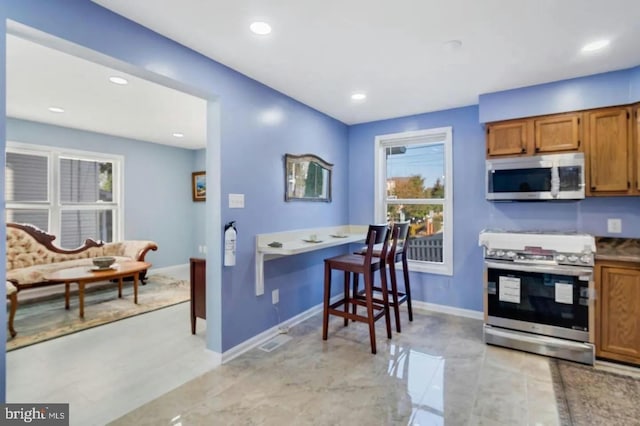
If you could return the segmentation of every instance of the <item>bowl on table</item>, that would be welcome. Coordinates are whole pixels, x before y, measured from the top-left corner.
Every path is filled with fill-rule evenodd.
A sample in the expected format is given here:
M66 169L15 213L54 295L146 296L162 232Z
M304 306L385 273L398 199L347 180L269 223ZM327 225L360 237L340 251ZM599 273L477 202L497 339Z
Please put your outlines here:
M114 257L102 256L104 257L97 257L92 259L94 266L99 269L107 269L111 267L116 260Z

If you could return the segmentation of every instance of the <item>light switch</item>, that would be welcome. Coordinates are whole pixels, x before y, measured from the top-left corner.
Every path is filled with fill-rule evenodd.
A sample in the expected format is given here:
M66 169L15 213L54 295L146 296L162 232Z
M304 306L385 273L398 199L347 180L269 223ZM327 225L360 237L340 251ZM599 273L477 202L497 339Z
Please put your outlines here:
M229 204L229 208L244 208L244 194L231 194L231 192L228 196Z

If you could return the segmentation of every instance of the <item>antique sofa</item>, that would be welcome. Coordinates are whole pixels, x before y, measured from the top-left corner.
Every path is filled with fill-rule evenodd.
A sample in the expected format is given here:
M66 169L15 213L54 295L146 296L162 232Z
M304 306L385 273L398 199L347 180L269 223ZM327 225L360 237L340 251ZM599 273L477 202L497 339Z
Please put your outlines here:
M132 240L120 242L108 243L98 242L88 238L81 247L71 250L67 250L56 247L53 243L56 237L30 225L25 224L7 223L6 240L6 280L11 282L20 291L24 289L46 286L52 284L46 280L46 275L59 270L79 266L92 266L92 258L102 256L112 256L116 258L116 262L128 260L144 261L146 253L150 250L157 250L157 244L152 241L144 241ZM141 273L140 277L144 285L145 274Z

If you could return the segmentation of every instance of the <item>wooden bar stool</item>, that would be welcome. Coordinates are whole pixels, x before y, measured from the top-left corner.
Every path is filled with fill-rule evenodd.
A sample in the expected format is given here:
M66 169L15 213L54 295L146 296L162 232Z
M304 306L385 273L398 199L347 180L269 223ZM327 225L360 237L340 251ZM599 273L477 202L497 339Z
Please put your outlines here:
M389 306L394 308L394 314L397 332L401 332L401 328L399 308L401 304L406 302L407 306L409 321L413 321L411 298L411 291L409 277L407 254L406 250L409 233L410 222L404 222L394 223L391 233L391 239L386 258L386 263L389 267L389 271L391 286ZM404 283L404 292L399 291L397 282L396 265L400 261L402 264ZM353 292L358 298L362 298L365 290L359 291L357 279L353 282ZM374 292L383 293L382 297L384 298L384 288L373 286ZM384 256L381 251L375 250L373 256ZM364 255L364 249L356 254ZM374 301L380 303L380 299L374 297Z
M14 328L14 318L18 303L17 298L17 289L14 284L9 281L6 281L6 296L10 303L10 309L8 317L8 328L11 338L15 337L17 333Z
M394 307L397 332L401 332L399 312L399 306L406 301L409 321L413 321L411 294L411 290L409 276L408 261L407 257L410 222L406 221L393 224L393 228L398 230L397 237L389 251L388 260L393 296L392 306ZM396 270L395 266L400 261L402 265L404 285L404 292L398 291Z
M369 333L372 353L376 355L375 321L384 316L386 321L387 337L391 339L391 328L388 301L385 264L386 256L378 257L373 256L374 246L381 243L381 252L386 254L388 246L389 237L388 226L384 225L370 225L367 234L366 240L367 248L364 255L348 254L325 259L324 285L323 340L327 340L328 334L328 324L329 314L344 317L344 326L348 325L350 319L354 321L364 322L369 325ZM333 270L339 270L344 272L344 298L330 305L331 289L331 276ZM356 277L361 273L364 278L365 289L361 298L349 296L350 273ZM379 302L373 302L373 280L374 274L376 270L381 270L382 287L384 295L383 300ZM357 305L366 306L366 315L362 316L349 312L349 305ZM343 310L338 309L342 304Z

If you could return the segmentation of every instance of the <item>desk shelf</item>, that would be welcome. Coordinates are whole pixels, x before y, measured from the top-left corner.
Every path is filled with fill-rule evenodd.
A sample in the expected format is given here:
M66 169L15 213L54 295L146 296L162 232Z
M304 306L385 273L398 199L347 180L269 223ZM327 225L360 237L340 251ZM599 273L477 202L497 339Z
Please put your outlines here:
M255 268L256 272L255 287L256 296L264 295L264 262L284 256L290 256L337 246L353 243L364 242L368 226L356 225L343 225L330 227L306 229L256 235L256 245ZM305 242L304 239L308 239L310 235L316 235L319 242ZM282 247L272 247L267 244L276 241L282 243ZM346 237L331 237L340 234Z

